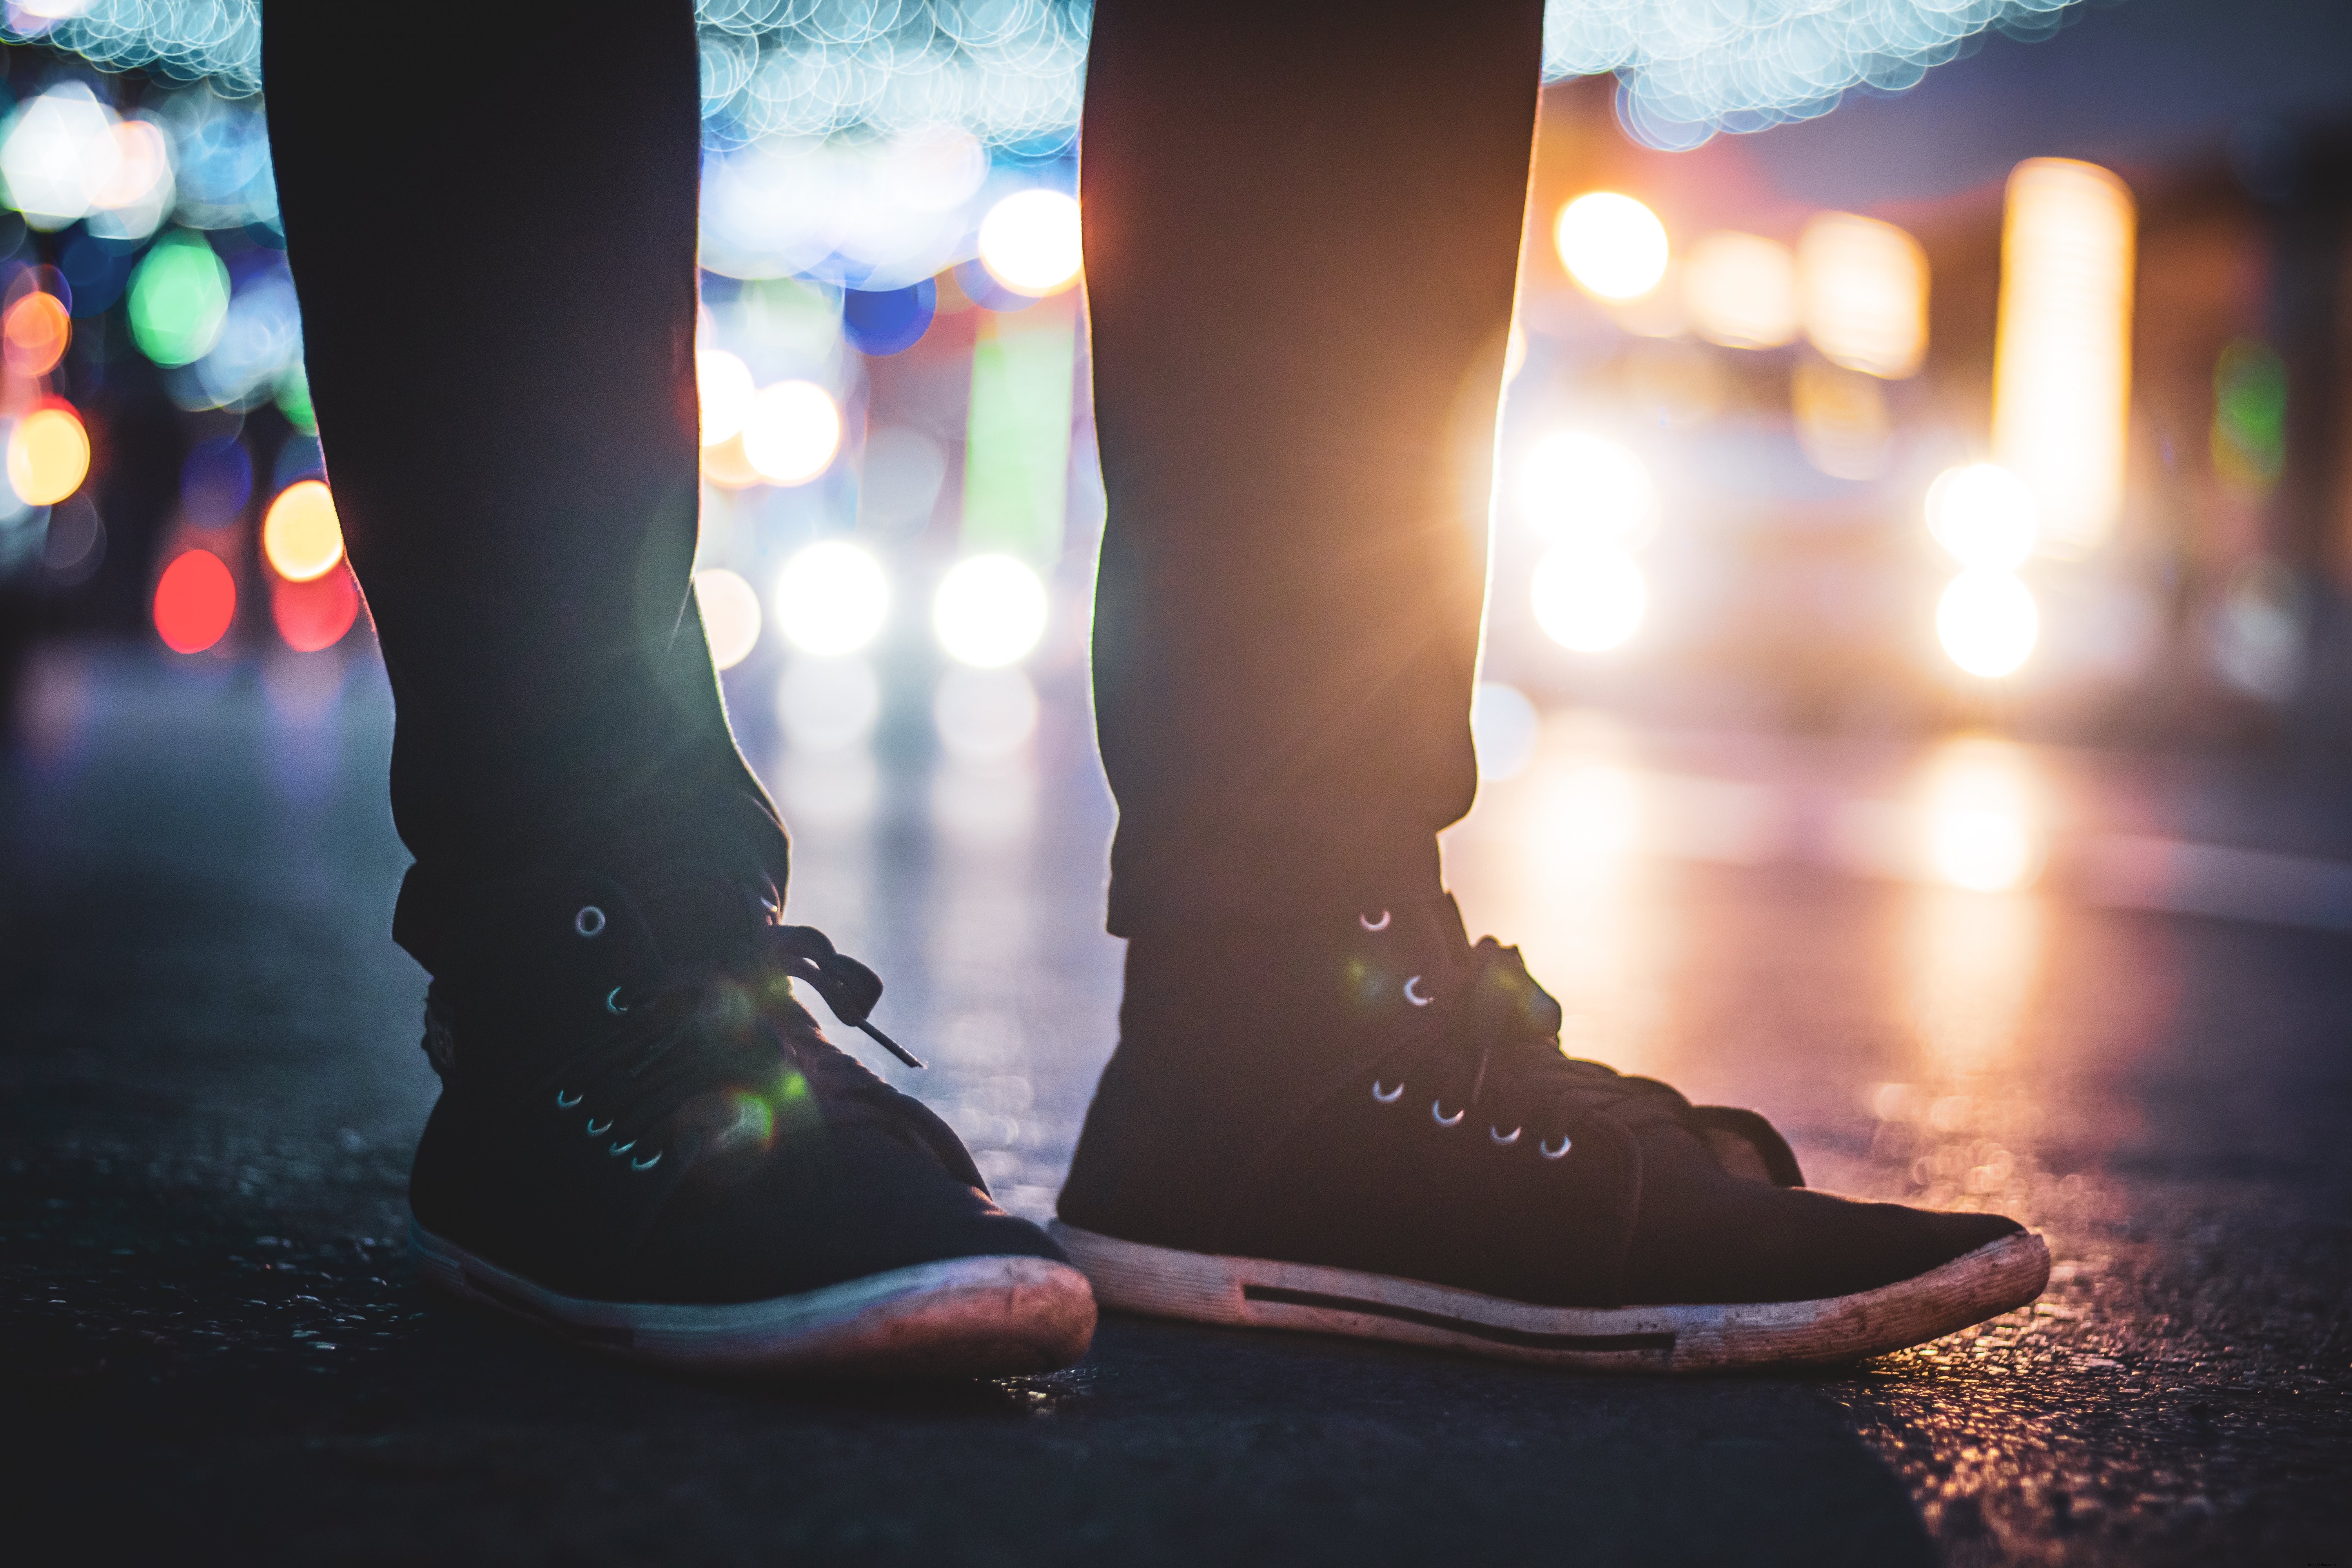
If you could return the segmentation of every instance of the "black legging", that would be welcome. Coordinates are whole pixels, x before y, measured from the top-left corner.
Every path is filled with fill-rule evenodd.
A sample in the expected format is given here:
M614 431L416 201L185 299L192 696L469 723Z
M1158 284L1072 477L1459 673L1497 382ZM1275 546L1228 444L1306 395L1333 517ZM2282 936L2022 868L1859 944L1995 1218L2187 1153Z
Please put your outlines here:
M1119 814L1110 902L1114 932L1407 904L1439 891L1436 833L1468 809L1476 776L1467 722L1483 587L1487 477L1538 88L1541 0L1430 11L1391 0L1102 2L1095 21L1081 165L1097 427L1108 505L1094 636L1098 734ZM435 910L480 879L568 862L618 871L667 855L714 855L784 879L783 833L730 740L688 589L698 488L694 376L698 63L688 0L505 0L470 14L459 52L420 60L365 6L273 6L264 39L273 154L331 479L399 704L391 794L398 829L418 861L403 893L402 940L428 948Z

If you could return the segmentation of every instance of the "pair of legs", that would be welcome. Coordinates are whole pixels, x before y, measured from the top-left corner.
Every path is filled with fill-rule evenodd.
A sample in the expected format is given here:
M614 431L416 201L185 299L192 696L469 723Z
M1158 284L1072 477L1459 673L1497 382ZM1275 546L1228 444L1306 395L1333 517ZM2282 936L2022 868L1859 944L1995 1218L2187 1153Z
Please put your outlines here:
M1113 931L1427 900L1440 892L1435 833L1467 810L1475 781L1467 720L1478 634L1486 529L1481 441L1499 395L1538 77L1541 4L1525 0L1434 26L1416 6L1332 3L1107 6L1097 22L1083 174L1098 426L1109 506L1096 626L1102 752L1121 809L1111 898ZM393 805L415 862L402 940L429 944L434 902L475 879L620 834L674 834L717 795L761 798L732 748L688 595L698 481L692 359L699 120L688 0L495 7L420 89L414 58L365 51L362 22L299 11L272 18L266 44L276 164L337 501L400 701ZM437 214L431 253L405 237L411 203ZM783 841L772 825L761 854L782 885Z
M414 855L394 934L434 976L426 1046L446 1082L411 1187L426 1276L598 1343L698 1364L831 1363L986 1371L1061 1363L1083 1348L1097 1289L1114 1305L1372 1333L1595 1364L1692 1365L1885 1348L2009 1306L2047 1258L2009 1222L1851 1204L1801 1192L1793 1157L1766 1122L1559 1057L1557 1010L1506 948L1469 943L1441 883L1435 835L1469 808L1476 777L1468 724L1483 590L1487 479L1533 134L1543 5L1519 0L1443 18L1391 0L1104 5L1096 16L1081 167L1097 426L1108 504L1094 635L1100 747L1118 806L1109 923L1130 945L1121 1035L1062 1200L1063 1245L994 1209L952 1131L825 1043L785 982L801 979L845 1023L863 1024L879 986L815 931L778 924L788 861L782 824L734 749L689 595L698 483L694 379L697 58L688 1L493 6L416 96L414 58L370 55L363 26L316 6L273 12L265 39L273 147L331 480L398 700L394 815ZM429 198L445 244L430 256L403 243L405 211Z

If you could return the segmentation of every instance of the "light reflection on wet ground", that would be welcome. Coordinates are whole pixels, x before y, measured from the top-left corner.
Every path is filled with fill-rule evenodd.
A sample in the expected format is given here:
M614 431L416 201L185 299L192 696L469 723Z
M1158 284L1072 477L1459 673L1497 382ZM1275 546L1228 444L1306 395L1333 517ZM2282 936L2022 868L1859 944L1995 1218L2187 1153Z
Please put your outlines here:
M1409 1477L1444 1495L1358 1542L1408 1541L1475 1493L1484 1541L1552 1541L1565 1457L1617 1479L1579 1504L1593 1519L1649 1486L1697 1519L1799 1510L1798 1536L1758 1560L1900 1562L1919 1527L1950 1562L2325 1561L2343 1544L2336 1488L2347 1463L2352 1164L2343 1140L2352 969L2335 916L2348 846L2326 792L2181 764L2049 752L1976 736L1912 747L1641 732L1595 714L1557 713L1445 848L1471 927L1518 943L1565 1007L1570 1048L1776 1118L1819 1186L1941 1205L2001 1208L2044 1229L2060 1264L2042 1302L1979 1330L1829 1378L1732 1380L1689 1390L1559 1378L1361 1348L1113 1323L1087 1369L1024 1387L1021 1408L1101 1454L1128 1454L1089 1548L1134 1540L1171 1462L1241 1534L1196 1538L1212 1556L1340 1496L1376 1512ZM55 659L30 694L4 791L6 1044L0 1046L1 1377L67 1413L103 1392L131 1421L166 1388L271 1387L269 1365L383 1415L335 1430L335 1464L463 1469L492 1425L572 1398L569 1360L432 1308L415 1294L398 1247L405 1152L433 1090L415 1045L419 976L382 941L401 863L378 797L387 712L379 672L312 666L161 679L135 659ZM887 977L882 1021L934 1064L926 1073L875 1062L955 1122L1009 1207L1045 1214L1115 1026L1119 948L1099 930L1108 805L1071 683L1041 679L1042 710L1027 742L933 746L922 706L795 744L783 724L746 721L747 748L797 828L790 918L821 925ZM686 1417L788 1448L802 1406L708 1405L654 1384L592 1384L630 1413L568 1463L600 1475ZM458 1418L386 1390L450 1367L507 1392L499 1410ZM921 1418L856 1402L866 1464L935 1439ZM1477 1489L1538 1459L1548 1480L1514 1503ZM1880 1465L1893 1475L1894 1537L1864 1532ZM533 1479L552 1510L590 1506L569 1479ZM1307 1427L1253 1449L1234 1435L1296 1418ZM738 1500L796 1540L790 1506ZM2218 921L2148 911L2220 906L2263 919ZM302 1402L272 1394L259 1428ZM920 1450L961 1476L961 1449ZM1445 1409L1444 1451L1421 1434Z

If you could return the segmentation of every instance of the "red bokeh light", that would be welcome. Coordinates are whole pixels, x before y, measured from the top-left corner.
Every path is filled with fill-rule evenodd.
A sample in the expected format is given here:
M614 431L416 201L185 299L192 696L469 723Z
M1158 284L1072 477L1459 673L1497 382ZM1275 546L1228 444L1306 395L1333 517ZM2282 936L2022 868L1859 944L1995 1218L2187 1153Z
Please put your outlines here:
M301 583L278 579L271 583L272 616L285 644L297 652L315 652L331 647L344 637L357 618L362 600L348 567L339 563L323 575Z
M209 649L226 633L235 616L236 592L233 575L218 557L202 549L190 549L173 561L158 581L153 602L153 621L161 638L174 651L189 655Z

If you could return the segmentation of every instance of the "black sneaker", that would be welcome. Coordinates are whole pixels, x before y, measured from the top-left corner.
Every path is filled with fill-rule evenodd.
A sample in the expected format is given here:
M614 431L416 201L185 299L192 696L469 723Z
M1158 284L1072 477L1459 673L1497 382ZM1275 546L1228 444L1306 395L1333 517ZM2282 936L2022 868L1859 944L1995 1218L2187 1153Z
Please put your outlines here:
M815 989L837 1016L907 1057L866 1020L881 983L811 928L778 926L764 902L717 875L672 877L637 900L610 879L562 875L469 903L463 967L439 965L427 999L425 1047L445 1085L417 1152L411 1186L414 1248L427 1283L522 1318L579 1345L681 1369L996 1376L1066 1366L1085 1353L1096 1315L1087 1281L1041 1229L996 1207L964 1147L943 1121L831 1045L791 992L795 978Z
M1451 901L1357 918L1329 933L1230 932L1179 942L1139 937L1130 942L1121 1042L1093 1102L1053 1229L1106 1307L1198 1321L1388 1339L1535 1363L1597 1369L1695 1371L1769 1363L1838 1362L1916 1344L2033 1300L2047 1283L2049 1258L2042 1240L2004 1217L1857 1202L1806 1190L1789 1144L1756 1112L1693 1105L1666 1085L1561 1055L1559 1005L1530 980L1516 952L1487 939L1471 947Z

